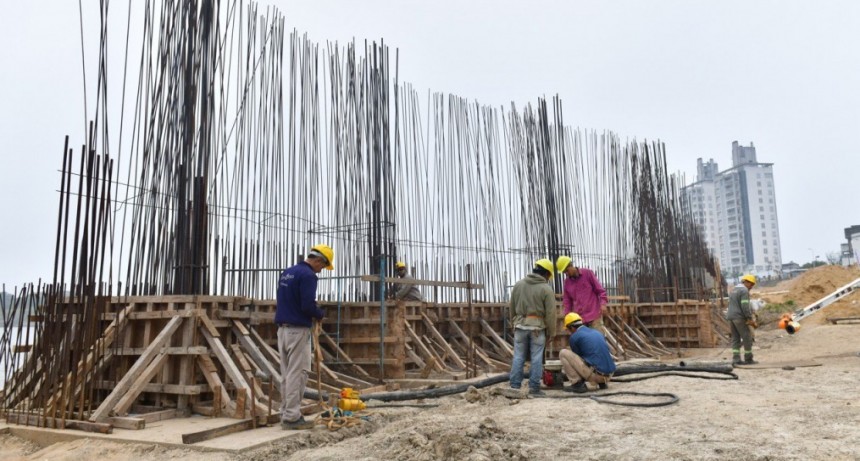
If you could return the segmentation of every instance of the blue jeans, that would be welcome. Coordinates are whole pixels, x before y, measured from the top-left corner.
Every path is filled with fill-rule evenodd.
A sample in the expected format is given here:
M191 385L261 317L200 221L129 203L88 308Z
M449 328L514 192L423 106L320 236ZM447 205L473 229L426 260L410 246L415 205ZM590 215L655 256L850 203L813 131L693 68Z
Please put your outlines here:
M543 369L543 359L546 339L545 330L533 330L515 329L514 336L514 355L510 375L510 384L511 388L520 389L523 378L523 370L527 355L530 351L530 367L529 386L530 390L539 390Z

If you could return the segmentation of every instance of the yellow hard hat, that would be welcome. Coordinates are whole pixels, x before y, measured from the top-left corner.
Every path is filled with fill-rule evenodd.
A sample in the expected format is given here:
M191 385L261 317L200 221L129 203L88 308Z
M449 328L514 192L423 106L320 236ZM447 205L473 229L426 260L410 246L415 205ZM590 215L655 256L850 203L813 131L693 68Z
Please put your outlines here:
M752 283L754 286L757 282L756 281L756 277L751 274L747 274L742 276L740 280L742 281L746 281Z
M559 274L564 273L565 269L571 264L572 260L572 258L568 256L561 256L557 259L556 266L557 270Z
M402 261L397 261L395 265L396 268L406 268L406 264Z
M543 258L545 259L540 259L534 262L535 267L540 267L544 269L549 272L549 275L551 279L553 276L553 266L552 262L548 259Z
M311 247L311 252L315 252L320 255L327 259L328 264L325 269L331 270L335 269L334 268L333 264L334 258L334 253L331 247L327 245L323 244L319 244Z
M580 315L572 312L565 315L564 320L564 324L565 328L572 326L577 327L582 326L582 319Z

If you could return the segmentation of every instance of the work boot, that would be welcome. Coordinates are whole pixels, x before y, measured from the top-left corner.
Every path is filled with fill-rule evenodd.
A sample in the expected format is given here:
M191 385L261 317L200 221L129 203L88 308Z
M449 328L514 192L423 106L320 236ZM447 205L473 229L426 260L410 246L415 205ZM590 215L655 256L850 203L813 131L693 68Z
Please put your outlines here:
M528 393L529 396L536 397L543 397L547 394L540 389L530 389Z
M311 429L314 427L314 423L311 421L306 421L301 415L296 421L290 421L282 420L281 424L281 428L285 430L302 430Z
M564 389L566 392L583 393L588 392L588 388L585 382L586 381L577 381L579 382L575 383L569 387Z
M733 355L732 364L735 365L740 365L744 364L739 355L735 355L734 357Z
M752 358L754 357L750 355L749 356L745 356L745 360L744 360L743 364L748 365L752 365L760 363L756 361Z
M599 383L598 386L600 390L603 390L608 389L608 384L606 383Z

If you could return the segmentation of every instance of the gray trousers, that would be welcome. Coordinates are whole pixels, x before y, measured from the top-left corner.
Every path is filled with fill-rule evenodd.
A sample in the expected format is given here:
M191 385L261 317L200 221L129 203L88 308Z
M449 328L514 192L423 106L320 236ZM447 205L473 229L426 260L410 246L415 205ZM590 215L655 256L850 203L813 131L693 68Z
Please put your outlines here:
M730 322L732 343L731 341L732 352L734 357L740 357L740 348L743 346L745 357L752 357L752 350L753 336L750 327L746 324L746 320L742 319L732 319Z
M281 362L280 369L282 377L280 389L282 397L281 416L282 421L296 421L302 416L300 412L300 405L308 379L311 368L311 343L310 328L304 327L282 326L278 328L278 348Z

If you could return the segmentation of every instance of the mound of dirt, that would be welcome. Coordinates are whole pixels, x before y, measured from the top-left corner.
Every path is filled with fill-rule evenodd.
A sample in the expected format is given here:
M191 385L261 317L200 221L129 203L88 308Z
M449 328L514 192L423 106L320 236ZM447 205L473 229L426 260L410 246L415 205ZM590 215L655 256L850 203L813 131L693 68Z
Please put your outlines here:
M786 306L786 311L791 312L808 306L860 277L860 267L855 266L847 267L832 265L826 265L809 270L797 278L783 282L770 289L753 290L751 294L753 298L759 298L770 304L783 304L794 301L793 307ZM827 318L850 317L860 317L860 291L856 291L815 313L801 322L808 327L828 323ZM775 328L781 312L760 312L759 317L761 323L766 326Z
M779 304L794 301L797 308L802 308L820 299L830 293L854 280L860 278L860 267L856 266L846 267L835 265L826 265L811 269L794 279L782 282L771 289L753 290L752 295L770 303Z

